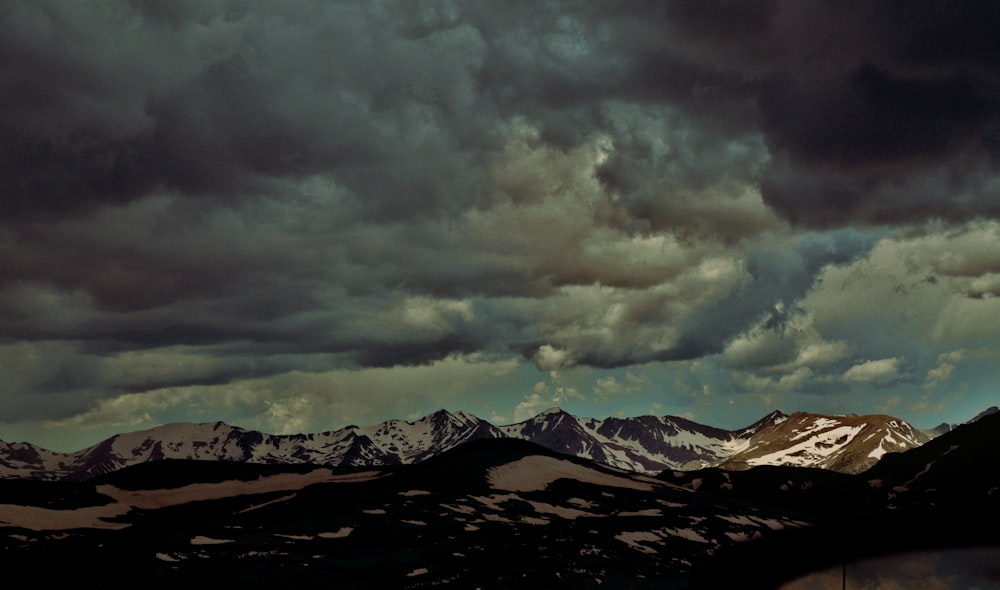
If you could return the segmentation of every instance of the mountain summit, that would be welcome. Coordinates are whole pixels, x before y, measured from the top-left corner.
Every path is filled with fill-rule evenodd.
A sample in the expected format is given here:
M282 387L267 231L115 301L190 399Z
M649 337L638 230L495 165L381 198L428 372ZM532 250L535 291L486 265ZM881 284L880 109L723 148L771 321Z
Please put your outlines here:
M904 451L923 445L929 439L905 422L895 417L883 415L853 415L829 416L798 412L779 422L766 425L748 437L748 446L718 464L727 469L744 469L760 465L786 465L822 468L845 473L860 473L871 467L887 453Z

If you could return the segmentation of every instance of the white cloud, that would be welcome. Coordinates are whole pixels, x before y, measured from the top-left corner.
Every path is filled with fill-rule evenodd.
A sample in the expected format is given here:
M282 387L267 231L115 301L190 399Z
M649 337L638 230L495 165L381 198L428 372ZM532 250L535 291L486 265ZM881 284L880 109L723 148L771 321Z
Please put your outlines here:
M566 385L557 385L544 381L540 381L535 384L532 393L525 396L523 400L516 405L514 411L514 418L515 422L526 420L545 410L555 407L559 407L570 401L585 401L585 397L574 387Z
M878 412L884 414L890 414L902 401L902 397L899 395L894 395L885 399L881 404L877 404L875 407Z
M943 382L949 378L955 368L955 365L948 363L942 363L935 368L928 371L927 378L928 383Z
M601 399L605 399L612 397L637 393L647 388L651 382L642 372L637 373L627 370L622 380L615 379L615 376L611 375L597 379L593 388L594 394Z
M878 360L870 360L855 365L848 369L842 376L845 381L866 383L879 382L889 380L899 376L899 369L900 359L896 358L887 358Z
M393 312L391 317L407 329L441 333L452 330L457 323L464 322L471 322L475 315L471 300L451 300L441 299L437 300L425 297L409 297L404 300Z
M915 235L905 234L881 240L865 257L844 265L829 265L820 272L814 288L798 304L814 314L818 329L847 325L866 326L872 335L857 329L852 344L863 345L863 338L883 338L888 329L904 338L919 339L921 343L956 348L971 342L1000 338L1000 297L987 297L1000 263L996 259L996 246L1000 230L1000 222L972 223L961 230L945 229Z
M553 371L572 366L574 362L571 351L559 349L547 344L540 346L534 357L535 363L539 370L546 371Z
M784 316L784 321L773 323L774 316L764 317L755 325L729 342L720 356L723 366L733 369L733 378L755 393L771 395L805 389L810 383L828 380L821 372L823 368L850 354L851 346L844 340L828 340L815 328L813 315L798 310ZM780 315L785 312L780 304L775 311Z
M736 380L755 392L762 393L786 393L803 387L813 378L814 372L808 367L800 367L784 375L772 376L759 375L754 373L739 373L735 375Z
M752 369L772 373L792 373L806 367L818 367L828 365L846 356L850 351L849 343L841 340L831 341L824 338L814 325L814 315L807 313L793 313L784 322L772 327L768 326L773 317L768 315L750 329L731 340L722 352L721 359L725 365L739 369Z

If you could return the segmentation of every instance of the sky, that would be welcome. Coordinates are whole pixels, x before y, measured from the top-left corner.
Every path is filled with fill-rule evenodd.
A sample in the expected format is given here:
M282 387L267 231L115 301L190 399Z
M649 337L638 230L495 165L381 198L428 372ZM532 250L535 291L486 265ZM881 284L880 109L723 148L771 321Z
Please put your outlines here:
M507 425L556 405L581 416L677 415L720 427L742 428L769 412L890 413L921 427L965 421L1000 399L1000 5L995 2L725 1L674 2L134 0L7 0L0 15L0 439L74 451L113 434L179 421L219 421L272 433L318 432L450 409Z

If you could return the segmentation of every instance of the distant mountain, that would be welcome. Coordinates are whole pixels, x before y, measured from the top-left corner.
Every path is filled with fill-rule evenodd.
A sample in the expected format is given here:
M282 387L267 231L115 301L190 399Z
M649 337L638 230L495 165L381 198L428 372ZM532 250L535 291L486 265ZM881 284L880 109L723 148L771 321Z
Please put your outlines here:
M167 459L231 461L261 464L310 464L336 466L375 466L418 463L468 442L480 439L515 438L530 441L555 451L592 460L625 470L654 474L667 469L694 469L714 465L736 470L766 463L811 466L852 473L866 469L886 452L907 450L927 441L903 421L889 416L825 416L799 413L790 417L776 410L744 429L728 430L707 426L676 416L644 416L628 418L578 418L556 407L525 421L498 427L464 412L452 413L442 410L415 421L392 420L369 427L352 426L320 434L271 435L219 423L180 423L119 435L76 453L56 453L24 443L0 444L0 477L57 480L84 480L136 464Z
M507 436L531 441L553 450L590 459L625 469L653 473L668 469L705 466L726 458L743 445L746 438L763 428L771 427L786 417L779 412L773 412L753 425L738 431L730 431L703 425L675 416L643 416L630 418L580 419L557 408L553 408L526 421L499 428Z
M309 464L343 466L386 465L418 462L466 442L480 438L501 438L504 434L487 422L461 412L454 414L442 410L414 422L394 420L366 428L350 426L336 431L305 435L270 435L221 423L178 423L114 436L98 444L74 453L56 453L23 443L10 445L0 442L0 477L61 480L82 480L137 464L168 459L231 461L264 464Z
M959 424L942 423L934 428L922 430L922 433L926 435L929 438L934 438L955 429ZM967 424L975 422L986 416L988 416L1000 412L1000 408L996 406L992 406L981 412L970 420L963 424Z

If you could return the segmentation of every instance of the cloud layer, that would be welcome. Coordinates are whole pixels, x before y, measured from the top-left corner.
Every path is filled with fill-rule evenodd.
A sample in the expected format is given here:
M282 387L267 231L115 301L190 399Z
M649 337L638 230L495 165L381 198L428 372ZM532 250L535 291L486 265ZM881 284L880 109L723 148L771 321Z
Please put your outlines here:
M984 348L1000 334L996 316L1000 136L998 10L988 4L783 2L618 4L614 3L350 2L52 2L14 1L0 16L0 293L0 410L10 424L108 424L115 404L132 408L120 424L232 416L251 426L309 429L454 404L510 417L555 399L599 411L647 411L658 407L712 421L733 412L722 393L744 400L739 422L768 403L870 396L902 395L924 409L944 400L963 413L985 398L986 363L946 356ZM482 373L457 397L399 387L417 367L446 376L457 365ZM322 384L330 374L363 381L386 370L401 377L379 382L377 395ZM313 393L296 398L293 385L316 377ZM307 406L317 419L297 423Z

